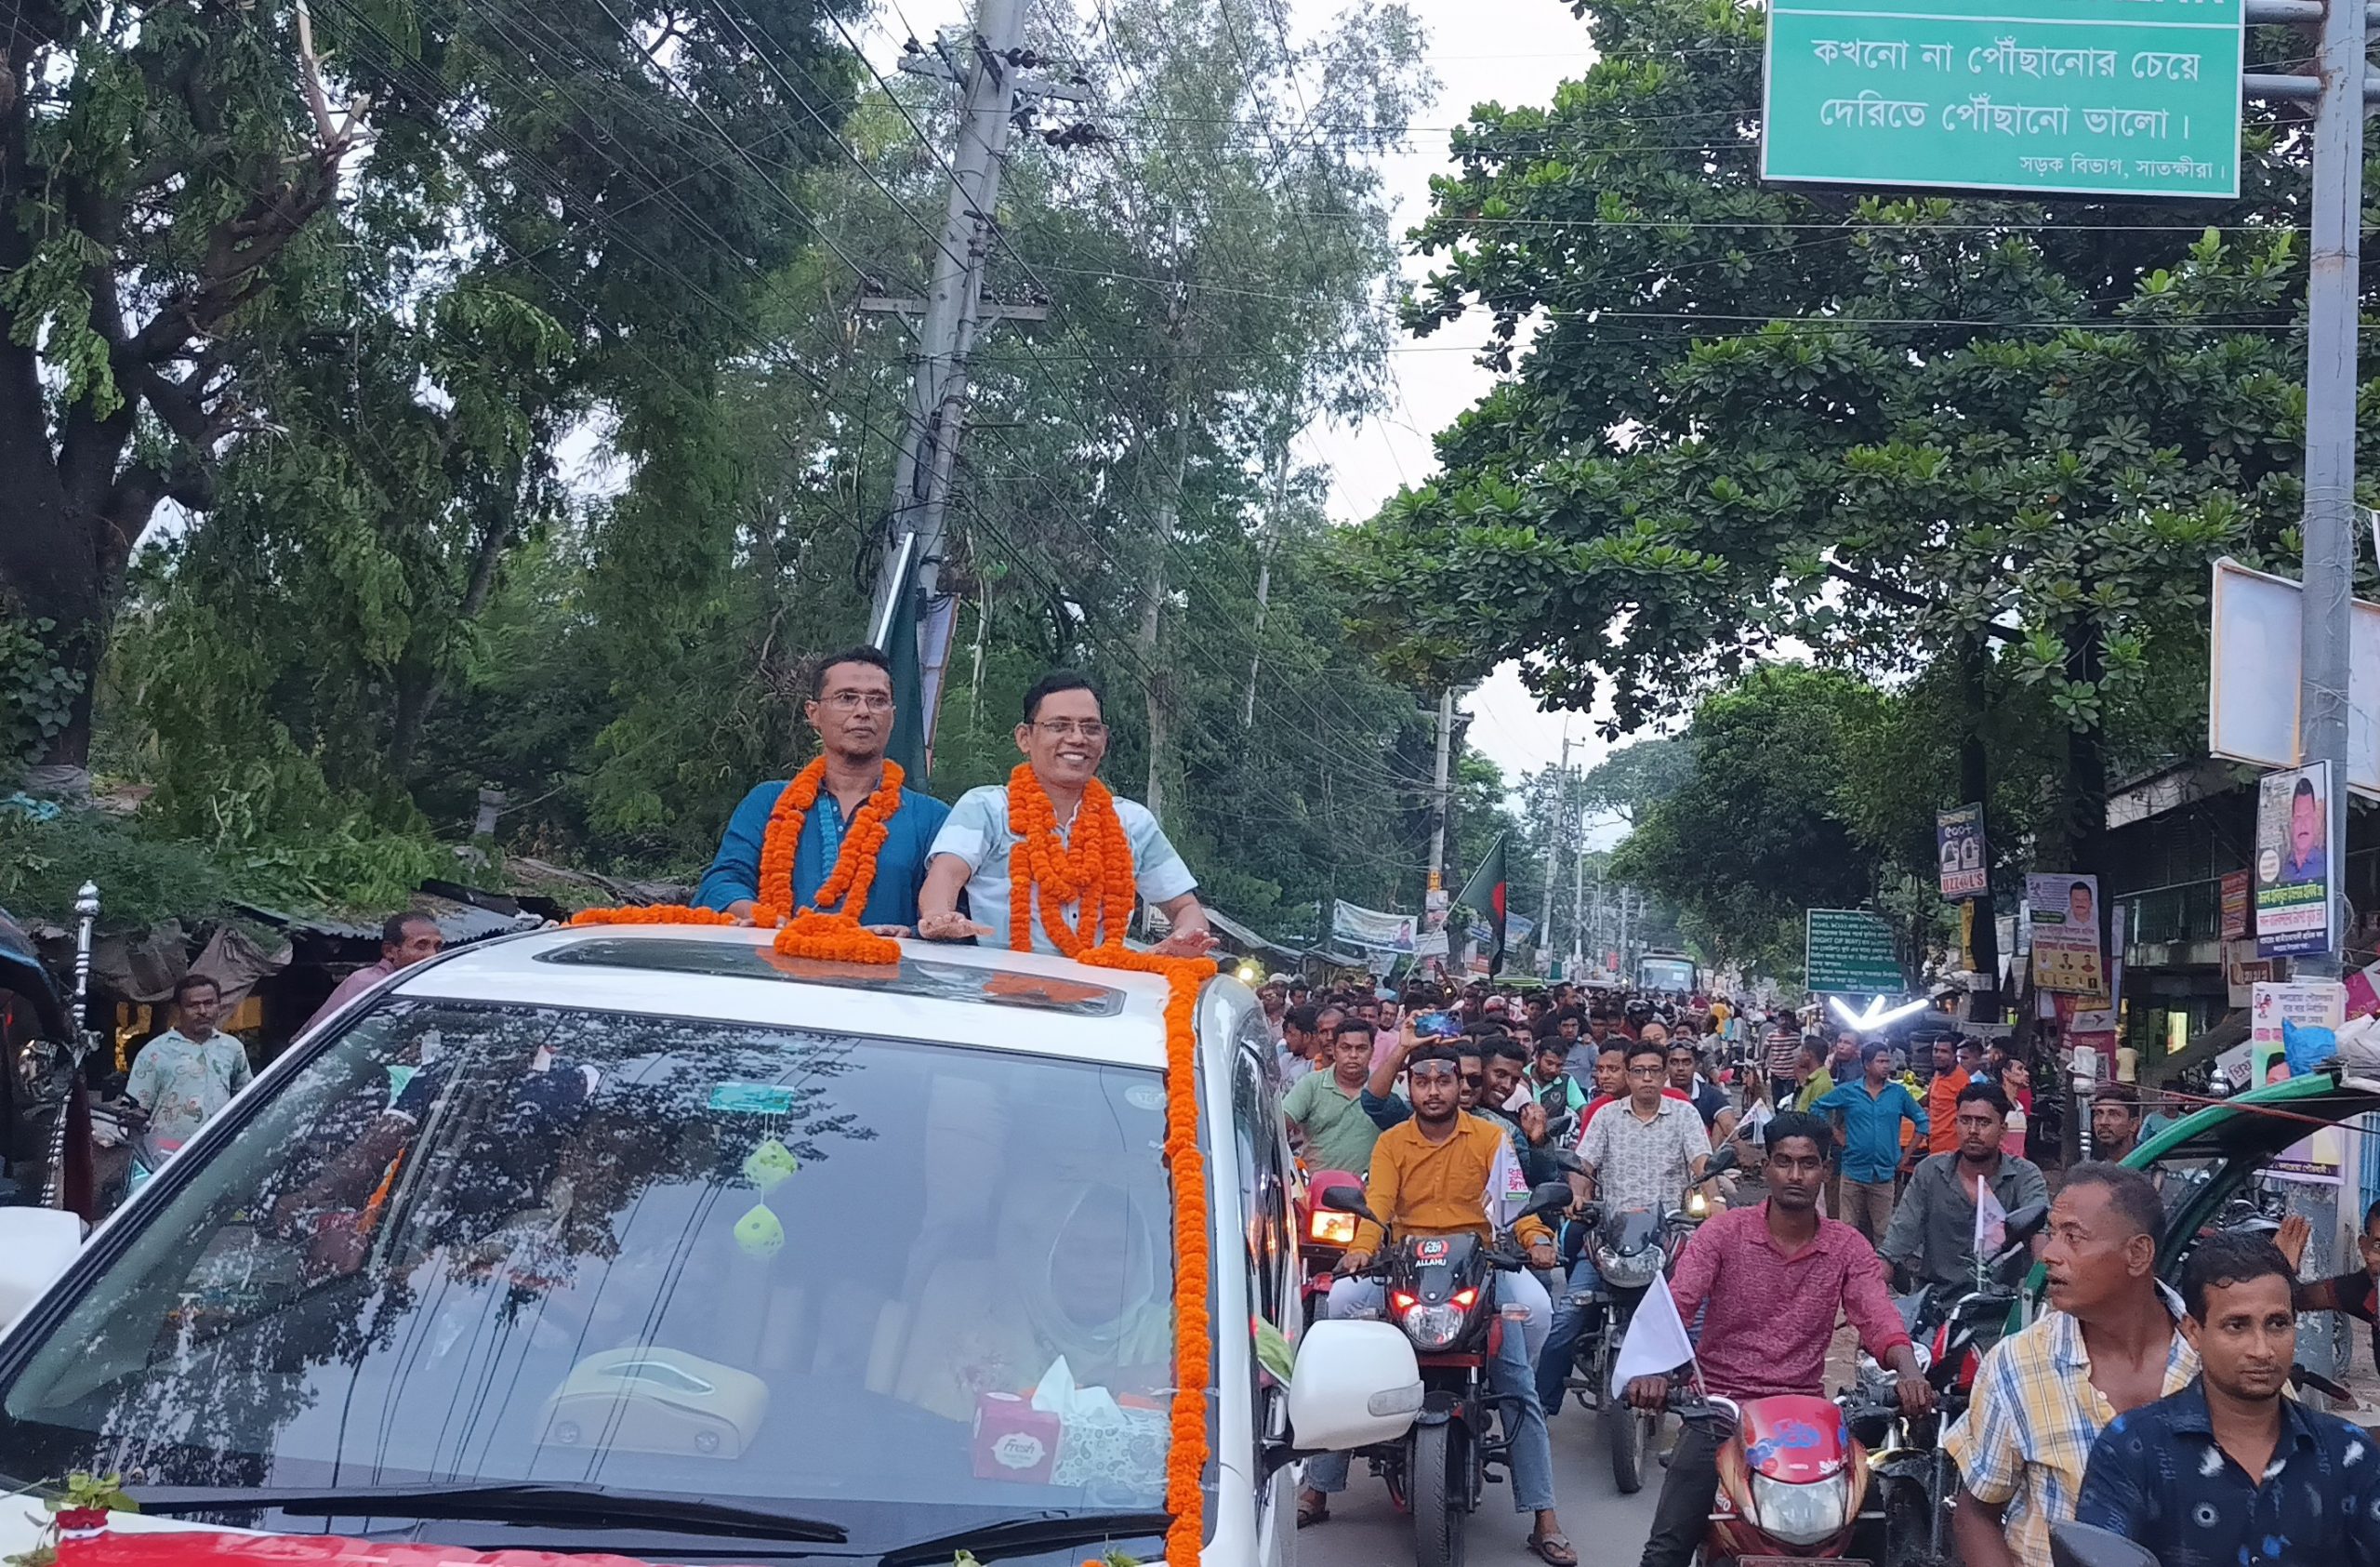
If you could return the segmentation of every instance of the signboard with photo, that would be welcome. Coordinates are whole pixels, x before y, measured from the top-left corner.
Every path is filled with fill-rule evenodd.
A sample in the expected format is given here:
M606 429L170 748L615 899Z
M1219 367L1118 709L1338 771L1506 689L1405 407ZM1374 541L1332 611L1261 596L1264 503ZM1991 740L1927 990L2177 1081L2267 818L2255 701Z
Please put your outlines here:
M2260 781L2254 870L2256 939L2260 955L2275 957L2326 953L2334 948L2330 851L2326 841L2331 782L2327 761L2268 775Z
M2040 990L2095 996L2107 994L2108 983L2101 949L2096 876L2062 873L2027 875L2034 983Z
M2345 988L2336 981L2305 981L2254 984L2250 1008L2251 1082L2255 1084L2283 1081L2291 1074L2284 1054L2284 1022L2297 1026L2336 1029L2345 1017ZM2267 1168L2271 1177L2316 1185L2340 1185L2345 1160L2344 1128L2325 1125L2287 1149Z
M1988 862L1981 804L1973 803L1937 813L1937 830L1939 887L1943 898L1956 902L1987 895L1989 882Z
M1366 909L1342 900L1334 901L1331 932L1336 938L1355 946L1398 954L1413 953L1417 937L1417 921L1413 915Z

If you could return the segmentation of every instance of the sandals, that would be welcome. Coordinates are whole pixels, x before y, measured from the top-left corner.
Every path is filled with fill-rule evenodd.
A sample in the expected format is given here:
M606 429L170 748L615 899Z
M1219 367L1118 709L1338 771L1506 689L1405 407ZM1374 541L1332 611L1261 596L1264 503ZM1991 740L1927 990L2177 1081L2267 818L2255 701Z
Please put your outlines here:
M1564 1535L1559 1534L1542 1534L1532 1533L1527 1541L1527 1548L1551 1567L1577 1567L1579 1560L1576 1550Z
M1330 1516L1327 1501L1310 1505L1302 1497L1299 1503L1295 1526L1301 1530L1327 1521Z

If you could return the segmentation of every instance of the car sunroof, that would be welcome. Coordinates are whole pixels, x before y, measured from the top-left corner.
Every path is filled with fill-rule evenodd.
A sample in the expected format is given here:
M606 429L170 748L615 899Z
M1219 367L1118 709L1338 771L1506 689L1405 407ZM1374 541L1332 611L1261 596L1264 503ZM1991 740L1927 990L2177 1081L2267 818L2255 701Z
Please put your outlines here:
M594 937L536 954L537 962L724 977L772 979L831 986L898 995L1006 1005L1081 1016L1113 1016L1121 1012L1124 997L1119 989L1085 981L903 957L897 965L859 964L785 956L768 947L711 941Z

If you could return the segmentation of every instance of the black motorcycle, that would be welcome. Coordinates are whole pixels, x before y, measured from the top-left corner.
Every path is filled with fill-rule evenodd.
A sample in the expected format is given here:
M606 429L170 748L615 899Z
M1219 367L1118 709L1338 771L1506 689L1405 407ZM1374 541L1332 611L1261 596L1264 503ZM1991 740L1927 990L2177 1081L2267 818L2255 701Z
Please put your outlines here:
M1567 1385L1583 1408L1598 1412L1604 1425L1616 1484L1622 1495L1637 1494L1645 1483L1646 1457L1658 1441L1663 1415L1633 1409L1610 1394L1611 1375L1633 1315L1654 1279L1667 1273L1686 1240L1712 1210L1702 1185L1738 1165L1732 1144L1713 1154L1704 1178L1689 1189L1682 1205L1661 1211L1606 1209L1599 1203L1585 1204L1574 1220L1592 1250L1603 1283L1588 1299L1589 1309L1603 1308L1580 1335Z
M1860 1363L1861 1386L1844 1400L1853 1435L1868 1449L1874 1496L1884 1516L1884 1567L1947 1560L1950 1507L1957 1479L1940 1438L1970 1403L1974 1380L1983 1357L2007 1333L2022 1277L2030 1266L2030 1242L2047 1221L2046 1203L2022 1205L2006 1216L2004 1248L1978 1267L1974 1283L1963 1288L1934 1283L1898 1302L1919 1361L1937 1395L1936 1412L1914 1422L1901 1417L1890 1391L1890 1375L1863 1354Z
M1517 1424L1516 1400L1490 1388L1488 1369L1504 1332L1521 1332L1523 1324L1505 1321L1496 1305L1495 1273L1526 1268L1527 1258L1505 1230L1491 1243L1471 1234L1401 1237L1368 1209L1359 1188L1333 1187L1319 1195L1322 1204L1380 1224L1388 1238L1376 1263L1355 1275L1382 1281L1389 1320L1404 1332L1415 1350L1423 1383L1423 1405L1409 1431L1396 1442L1363 1451L1365 1458L1414 1519L1418 1567L1457 1567L1463 1560L1467 1518L1481 1505L1490 1466L1509 1466L1511 1439ZM1561 1212L1572 1202L1567 1184L1551 1181L1535 1189L1516 1220Z

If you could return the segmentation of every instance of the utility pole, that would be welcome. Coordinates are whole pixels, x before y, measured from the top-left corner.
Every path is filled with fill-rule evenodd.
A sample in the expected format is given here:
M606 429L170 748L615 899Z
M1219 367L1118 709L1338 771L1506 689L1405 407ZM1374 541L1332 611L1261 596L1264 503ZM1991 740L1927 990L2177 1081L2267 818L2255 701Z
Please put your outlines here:
M2304 480L2299 764L2328 761L2331 778L2327 836L2335 864L2342 863L2347 841L2350 607L2354 561L2355 444L2358 392L2360 257L2369 12L2363 0L2247 0L2246 21L2320 21L2315 76L2247 76L2242 86L2249 96L2313 100L2306 445ZM2336 948L2294 963L2299 976L2335 979L2343 971ZM2333 899L2342 892L2334 876Z
M933 598L945 552L945 511L968 402L968 362L980 329L988 320L1046 320L1047 303L987 303L983 298L985 262L993 244L998 187L1009 135L1019 115L1020 96L1082 100L1081 90L1032 78L1021 66L1022 0L978 0L974 27L946 29L930 48L912 43L899 68L960 86L964 100L949 166L952 176L943 231L931 261L928 293L923 300L864 295L860 311L921 318L912 384L894 466L890 521L869 625L873 644L889 649L904 592L914 592L919 605ZM923 714L919 734L930 737L932 714Z
M1583 831L1573 848L1573 903L1572 958L1574 971L1583 965L1585 935L1584 859Z
M1556 781L1556 797L1548 841L1544 871L1544 889L1540 917L1536 932L1538 949L1551 957L1554 910L1560 852L1564 842L1564 830L1568 818L1570 738L1566 722L1563 743L1562 760Z
M1434 775L1431 844L1427 890L1433 893L1442 891L1447 830L1450 802L1450 759L1454 717L1454 696L1450 686L1443 691L1438 707Z

